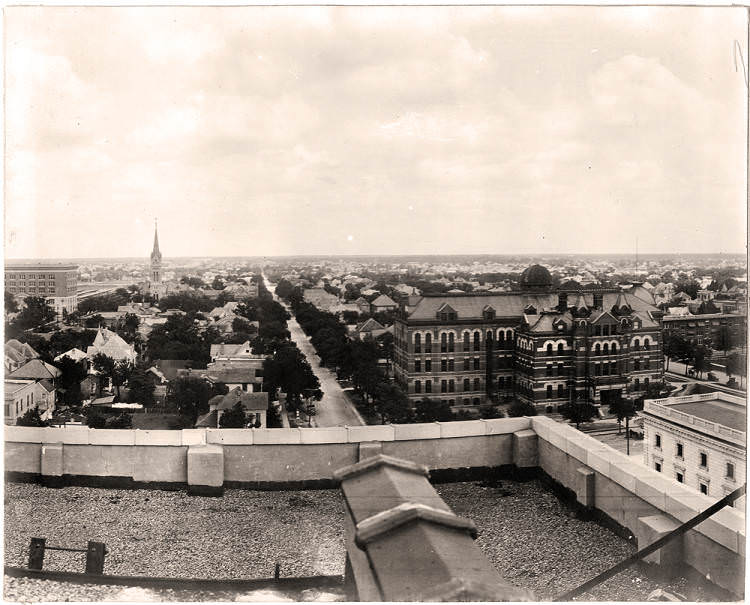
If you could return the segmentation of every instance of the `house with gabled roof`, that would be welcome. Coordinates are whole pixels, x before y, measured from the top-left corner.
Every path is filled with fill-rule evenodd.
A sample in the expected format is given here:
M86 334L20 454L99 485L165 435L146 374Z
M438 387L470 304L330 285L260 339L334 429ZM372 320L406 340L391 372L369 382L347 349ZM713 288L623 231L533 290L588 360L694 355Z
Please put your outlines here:
M97 354L102 354L118 361L128 361L135 364L137 355L133 346L128 343L116 333L106 328L99 328L93 344L88 347L86 353L90 360Z
M374 299L370 305L371 307L371 312L374 313L392 311L398 309L398 304L385 294L381 294L381 295Z
M29 361L40 356L31 346L26 343L22 343L14 338L5 343L5 363L4 365L6 372L11 372L19 368Z

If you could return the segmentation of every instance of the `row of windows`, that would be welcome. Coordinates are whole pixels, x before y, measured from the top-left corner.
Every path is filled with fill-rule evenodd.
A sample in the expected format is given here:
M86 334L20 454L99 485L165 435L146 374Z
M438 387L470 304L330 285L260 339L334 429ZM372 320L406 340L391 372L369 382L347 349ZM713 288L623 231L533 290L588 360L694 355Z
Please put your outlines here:
M480 357L473 357L473 364L471 358L464 358L463 363L463 370L466 371L470 370L472 365L474 370L480 370ZM445 372L455 371L455 360L451 358L452 359L442 359L440 365L440 371ZM424 359L424 372L432 372L432 359ZM418 373L422 372L422 360L416 359L414 362L414 372Z
M482 389L481 381L478 377L473 380L473 390L471 380L466 377L463 381L463 391L477 391ZM449 380L440 380L440 393L455 392L456 388L456 382L453 378ZM432 393L432 381L427 379L424 383L424 393ZM414 385L414 393L422 393L422 381L418 380L415 380Z
M734 479L735 468L733 463L726 463L726 479ZM709 495L709 486L706 481L699 477L699 488L701 492L706 495ZM675 471L675 480L680 483L684 483L685 481L684 472L680 471ZM662 463L658 462L655 462L654 467L657 472L662 472Z
M48 279L55 280L55 274L28 274L29 279L37 279L35 278L44 279ZM21 279L24 279L28 276L24 273L19 274L17 273L11 273L6 276L12 280L17 277Z
M25 287L21 287L17 288L12 286L7 288L9 292L14 293L20 293L24 292L44 294L44 293L53 294L55 293L55 288L51 287L47 288L41 287L36 288L36 287L29 288Z

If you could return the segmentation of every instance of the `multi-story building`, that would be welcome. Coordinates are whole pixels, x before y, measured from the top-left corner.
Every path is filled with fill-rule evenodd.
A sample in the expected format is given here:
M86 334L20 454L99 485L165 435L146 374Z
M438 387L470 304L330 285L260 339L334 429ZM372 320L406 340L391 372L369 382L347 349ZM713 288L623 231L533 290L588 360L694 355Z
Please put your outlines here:
M446 400L451 406L476 408L511 396L530 402L540 411L554 411L559 405L579 399L605 403L623 392L645 390L650 382L661 381L663 374L660 310L654 305L651 295L637 284L626 293L616 289L554 290L549 271L535 264L522 274L520 291L495 294L448 294L423 297L408 314L403 312L394 325L394 373L397 381L405 387L412 402L425 398Z
M38 407L41 415L45 418L54 411L54 389L48 381L42 381L31 379L4 379L4 420L5 424L15 425L17 419L22 416L30 409Z
M644 401L644 464L649 467L710 496L720 498L733 491L744 483L746 468L746 404L744 399L718 392L704 394ZM734 506L741 506L744 502L738 501Z
M20 298L32 296L45 298L59 316L65 311L72 314L77 308L78 301L77 294L77 286L78 266L74 264L37 262L21 263L13 263L5 264L5 290Z
M687 314L668 314L663 317L663 324L664 338L668 338L673 335L678 335L688 341L698 344L710 343L712 347L721 350L725 350L745 342L747 335L747 314L742 311L730 313L714 313L698 315Z

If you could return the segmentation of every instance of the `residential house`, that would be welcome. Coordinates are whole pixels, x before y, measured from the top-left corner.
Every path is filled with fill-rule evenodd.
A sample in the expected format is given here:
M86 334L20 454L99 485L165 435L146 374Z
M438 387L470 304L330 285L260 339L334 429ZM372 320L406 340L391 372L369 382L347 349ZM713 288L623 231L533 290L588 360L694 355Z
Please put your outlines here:
M4 418L5 424L15 425L17 419L25 414L28 410L38 406L41 416L49 417L54 410L54 400L50 395L50 387L54 395L54 390L49 382L30 379L13 379L7 378L4 382L5 405L4 410Z
M26 343L22 343L15 339L10 339L5 345L5 363L4 365L6 373L10 373L26 364L30 360L38 358L38 354L31 346Z
M105 328L99 328L93 344L88 347L86 354L91 359L98 354L103 354L117 361L128 361L134 364L137 356L133 346L129 344L116 333Z
M359 297L354 303L358 308L359 312L363 314L370 314L370 302L363 297Z
M382 294L372 301L371 305L371 309L372 313L394 311L398 308L398 304L394 301L387 295Z
M209 412L199 417L196 422L196 427L218 428L221 416L224 412L233 408L238 402L242 404L246 412L250 415L248 427L261 428L267 428L267 414L269 402L268 392L246 392L238 388L233 388L225 395L217 395L209 401Z

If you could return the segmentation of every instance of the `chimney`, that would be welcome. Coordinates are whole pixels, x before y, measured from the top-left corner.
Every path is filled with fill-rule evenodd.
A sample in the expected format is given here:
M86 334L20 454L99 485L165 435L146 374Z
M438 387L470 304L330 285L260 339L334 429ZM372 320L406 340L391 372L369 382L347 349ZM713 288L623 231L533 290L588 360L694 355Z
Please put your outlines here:
M595 292L593 295L593 306L598 309L602 309L603 307L603 294L601 293Z
M567 302L568 294L565 292L558 292L558 311L562 313L567 310Z

